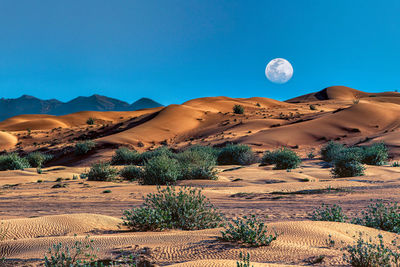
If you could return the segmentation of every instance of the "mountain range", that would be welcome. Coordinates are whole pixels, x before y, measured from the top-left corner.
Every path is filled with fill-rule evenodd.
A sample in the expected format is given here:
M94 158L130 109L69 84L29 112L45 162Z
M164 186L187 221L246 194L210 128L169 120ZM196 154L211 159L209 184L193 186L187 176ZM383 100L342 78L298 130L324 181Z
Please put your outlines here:
M63 115L80 111L131 111L162 106L163 105L149 98L142 98L131 104L120 100L96 94L88 97L80 96L67 102L62 102L56 99L44 100L28 95L22 95L20 98L10 99L0 98L0 120L3 120L13 116L24 114L40 114L59 115Z

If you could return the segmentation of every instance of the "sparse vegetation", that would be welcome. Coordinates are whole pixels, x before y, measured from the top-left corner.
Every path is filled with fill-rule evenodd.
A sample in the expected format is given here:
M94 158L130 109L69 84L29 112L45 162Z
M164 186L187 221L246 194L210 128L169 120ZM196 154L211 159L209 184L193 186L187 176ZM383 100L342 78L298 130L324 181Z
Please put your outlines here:
M233 110L234 113L237 114L244 114L244 107L240 105L234 105Z
M31 152L33 153L29 153L26 157L31 167L38 168L42 167L44 163L52 159L53 157L53 156L39 152Z
M94 141L90 140L85 140L87 141L83 141L76 143L75 148L75 154L78 155L82 155L86 154L90 151L95 148L96 144Z
M400 207L398 203L392 202L385 202L382 200L376 200L376 202L372 204L368 205L367 210L361 212L361 218L357 218L352 221L353 223L362 225L382 230L396 233L400 233Z
M171 158L175 157L171 150L167 147L166 146L162 146L153 150L147 151L140 154L140 158L137 164L140 165L144 165L145 163L153 158L163 155L165 155Z
M272 151L266 151L261 161L262 165L268 165L275 164L274 170L275 169L281 170L288 169L294 169L298 167L301 163L301 160L297 154L293 151L287 148L282 148Z
M223 231L221 231L221 240L230 242L234 242L255 247L265 246L269 246L273 241L277 239L278 234L275 230L273 234L268 233L267 225L265 225L265 221L260 219L254 215L250 215L249 217L245 216L242 218L235 219L231 222L228 222Z
M143 171L142 169L133 165L128 165L130 166L127 166L120 171L120 176L128 180L134 181L132 180L138 180L142 177Z
M339 153L335 158L333 163L333 167L331 171L334 177L351 177L360 176L364 175L365 168L360 161L359 149L352 149L348 148L341 151Z
M347 220L347 216L343 213L342 208L341 206L334 204L335 205L330 205L322 204L320 208L315 209L311 214L311 219L315 221L329 221L340 222L344 222Z
M400 162L396 161L392 163L391 166L394 167L400 167Z
M310 110L317 110L316 106L312 104L309 105Z
M217 161L219 165L249 165L254 163L258 161L256 156L249 146L245 145L228 145L220 151Z
M69 267L73 266L75 267L92 266L101 266L99 265L95 265L97 260L97 250L93 246L93 240L90 240L88 235L84 241L75 241L72 246L63 245L62 243L55 244L51 247L49 249L44 258L44 265L47 267Z
M95 119L91 117L89 117L86 122L88 125L92 125L95 124Z
M382 143L377 143L370 146L367 146L363 147L362 152L362 163L370 165L376 165L381 166L379 165L384 165L388 159L388 150L385 144L381 142Z
M252 265L250 266L250 255L248 252L245 256L242 252L240 252L239 257L239 261L237 261L237 265L235 266L240 267L255 267Z
M331 141L326 144L326 145L322 147L321 152L320 151L322 160L323 160L327 162L332 162L335 158L341 151L345 149L345 147L341 144L337 142Z
M143 169L143 173L140 180L141 184L152 185L164 185L173 184L180 178L181 174L181 169L179 163L176 159L171 158L165 154L160 155L152 158L145 163Z
M92 165L90 169L86 174L88 180L91 181L111 181L115 179L118 173L118 170L110 165L109 163L101 162Z
M114 165L136 165L140 163L141 162L141 158L140 154L136 150L132 150L126 147L121 147L115 151L115 153L112 157L111 163Z
M400 248L393 240L393 249L384 245L383 237L380 233L375 241L370 237L368 241L364 240L362 233L360 232L359 237L354 245L349 245L343 249L347 252L343 256L344 261L352 266L357 267L381 267L400 266Z
M217 172L214 168L216 164L216 158L213 153L204 149L189 149L176 155L175 157L178 161L180 166L180 175L179 179L208 179L213 180L217 179Z
M201 192L201 190L187 187L181 188L177 191L175 187L168 186L162 189L158 186L157 193L153 194L148 194L144 199L144 203L142 207L131 209L133 210L125 210L123 214L124 225L128 226L133 231L151 231L169 229L196 230L200 229L215 228L221 226L221 216L205 196Z
M101 192L103 193L111 193L112 191L108 189L103 191Z
M28 160L25 158L20 157L17 153L8 153L10 154L1 155L0 158L0 171L11 170L22 170L26 168L30 168L31 167Z

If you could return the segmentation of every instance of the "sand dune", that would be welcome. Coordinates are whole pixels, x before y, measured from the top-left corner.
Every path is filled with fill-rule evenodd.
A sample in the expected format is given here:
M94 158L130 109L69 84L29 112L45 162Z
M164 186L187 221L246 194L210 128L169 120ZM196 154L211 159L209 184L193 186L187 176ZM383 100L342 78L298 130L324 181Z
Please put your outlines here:
M0 149L6 149L13 148L16 144L18 142L18 138L15 136L9 133L5 132L0 132Z

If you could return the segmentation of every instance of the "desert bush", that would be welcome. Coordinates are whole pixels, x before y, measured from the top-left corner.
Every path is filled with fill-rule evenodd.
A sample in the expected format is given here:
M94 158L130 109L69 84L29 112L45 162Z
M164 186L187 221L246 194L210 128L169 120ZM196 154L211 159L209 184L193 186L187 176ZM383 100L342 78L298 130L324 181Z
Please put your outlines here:
M215 148L211 146L194 145L189 147L184 151L200 152L201 153L208 154L207 158L208 157L214 158L214 160L217 160L220 150L219 148Z
M10 154L1 155L0 158L0 171L11 170L20 170L31 167L28 160L19 156L17 153L8 153Z
M234 105L233 110L234 113L237 114L244 114L244 107L240 105Z
M274 170L275 169L281 170L284 169L293 169L297 168L300 164L301 160L297 154L293 151L287 148L282 148L272 151L266 151L261 161L262 165L266 165L275 164Z
M181 174L181 169L179 163L176 159L171 158L165 154L160 155L152 158L145 162L143 169L143 172L141 176L140 183L148 185L164 185L173 184L180 178Z
M359 237L354 245L350 245L344 248L346 252L343 256L344 261L352 266L357 267L383 267L400 266L400 247L396 247L393 249L389 247L385 246L382 235L379 234L377 240L373 240L370 238L366 242L360 232ZM396 241L392 243L396 246Z
M189 149L174 156L179 161L180 168L180 177L177 179L209 179L213 180L217 179L217 172L215 169L216 161L215 156L207 151L198 149Z
M311 104L312 105L309 105L310 110L316 110L317 109L315 105Z
M62 243L55 244L51 247L49 249L44 258L44 265L47 267L78 267L101 266L96 264L97 260L97 250L93 246L93 240L89 240L88 235L84 241L75 241L72 246L63 245Z
M166 146L162 146L153 150L144 152L140 154L139 160L137 164L139 165L143 165L148 161L153 158L163 155L165 155L169 157L174 157L174 155L171 150L167 147Z
M221 231L222 236L219 238L224 241L235 242L247 245L254 247L265 246L269 246L273 241L277 239L278 235L275 230L273 234L269 234L265 222L254 215L250 215L249 217L245 216L242 218L235 219L231 222L228 222L223 231Z
M315 209L311 214L311 219L315 221L329 221L340 222L344 222L347 220L347 216L343 213L342 208L341 206L335 204L330 206L325 204L322 204L320 208Z
M26 157L31 167L38 168L38 167L42 167L44 163L52 159L53 158L51 155L45 154L42 153L37 151L38 152L33 152L28 154Z
M382 143L377 143L370 146L363 147L362 150L362 160L361 158L362 163L370 165L376 165L381 166L379 165L384 165L388 159L388 150L385 144L381 142Z
M248 252L245 256L242 252L240 252L239 257L239 261L237 261L236 266L239 267L255 267L253 266L254 265L250 266L250 255Z
M337 142L331 141L321 148L321 152L320 150L322 160L326 161L327 162L332 162L335 158L345 147L341 144Z
M336 157L333 162L333 167L331 171L334 177L351 177L360 176L364 175L365 168L360 161L360 156L359 149L352 148L348 148L341 151Z
M395 202L385 202L382 200L376 200L376 202L372 204L368 205L367 210L362 212L360 218L356 218L352 221L353 223L382 230L396 233L400 233L400 206Z
M85 140L87 141L82 141L75 144L75 154L78 155L82 155L86 154L94 148L95 148L96 144L94 141L90 140Z
M256 156L249 146L245 145L229 145L223 148L222 148L219 154L217 159L217 163L220 165L249 165L254 163L258 161Z
M118 170L110 165L109 163L101 162L92 165L90 169L86 174L87 179L90 181L111 181L115 179L118 173Z
M93 125L95 123L95 119L91 117L87 119L86 123L89 125Z
M392 163L391 166L394 167L400 167L400 162L398 161L396 161Z
M141 158L140 154L136 150L132 150L126 147L121 147L114 152L116 153L112 156L111 163L111 164L116 165L136 165L141 162Z
M127 166L120 171L120 176L128 180L139 180L142 176L143 170L140 168L132 165L128 165L130 166Z
M144 203L142 207L126 210L123 213L124 224L134 231L149 231L169 229L195 230L202 229L215 228L221 226L221 216L205 196L200 192L202 190L185 187L178 190L174 187L168 186L164 188L157 187L157 193L153 194L148 194L144 199Z

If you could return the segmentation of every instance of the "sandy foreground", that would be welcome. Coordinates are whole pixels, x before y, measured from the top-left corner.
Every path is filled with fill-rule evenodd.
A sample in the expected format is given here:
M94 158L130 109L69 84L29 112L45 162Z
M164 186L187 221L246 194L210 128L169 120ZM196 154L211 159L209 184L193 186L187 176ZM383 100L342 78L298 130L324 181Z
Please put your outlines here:
M233 244L219 241L220 229L193 231L137 232L128 232L122 225L122 210L141 205L143 196L156 190L156 186L142 186L134 182L92 182L80 179L72 180L73 175L79 175L86 168L62 167L52 167L45 169L42 174L37 174L35 169L0 172L0 203L3 226L8 229L4 240L0 246L0 251L9 259L20 260L18 264L38 265L47 249L54 243L72 244L74 241L83 239L89 234L102 257L112 257L118 255L119 251L145 251L147 256L154 262L163 266L235 266L240 252L249 252L254 266L297 266L308 265L320 256L325 256L320 266L343 266L341 247L353 243L359 232L375 238L378 234L378 230L345 223L323 222L310 221L308 214L322 203L339 203L349 217L355 216L370 203L370 199L400 200L400 169L388 166L369 166L364 177L335 179L330 177L329 168L323 168L319 160L309 160L303 162L301 167L290 172L274 170L270 167L260 167L256 165L238 168L227 166L220 168L219 181L182 181L179 185L188 185L203 188L203 192L217 208L229 218L251 214L262 216L268 215L268 227L278 232L281 236L268 247L248 248ZM59 177L64 178L65 188L51 188ZM396 236L391 233L382 232L387 243ZM331 247L326 244L330 234L336 245ZM101 193L108 188L112 193Z

